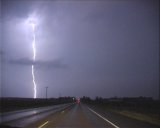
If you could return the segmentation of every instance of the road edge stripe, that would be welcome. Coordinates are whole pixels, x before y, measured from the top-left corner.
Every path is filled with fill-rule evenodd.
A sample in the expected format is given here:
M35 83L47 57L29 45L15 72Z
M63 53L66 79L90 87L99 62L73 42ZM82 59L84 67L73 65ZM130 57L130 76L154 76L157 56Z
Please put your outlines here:
M104 120L116 128L121 128L117 126L107 119L96 112L90 108L88 107L89 110Z
M45 123L38 127L39 128L41 128L50 122L48 121L45 122Z

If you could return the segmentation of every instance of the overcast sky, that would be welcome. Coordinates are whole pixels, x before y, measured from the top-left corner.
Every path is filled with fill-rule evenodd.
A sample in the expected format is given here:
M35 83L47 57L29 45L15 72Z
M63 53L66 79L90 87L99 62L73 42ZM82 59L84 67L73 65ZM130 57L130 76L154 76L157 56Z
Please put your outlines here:
M48 93L48 97L69 96L77 96L75 97L88 96L94 98L97 96L106 97L115 97L113 96L123 97L144 96L158 98L159 63L159 5L158 0L101 0L103 1L89 0L84 1L76 0L61 1L47 0L1 0L1 25L0 29L1 41L1 48L0 52L2 72L1 73L1 82L2 96L9 97L33 97L33 87L31 69L31 65L33 64L35 68L35 78L37 86L37 97L45 97L45 87L49 86ZM29 18L34 18L36 25L36 61L33 63L33 51L32 46L33 34L31 25L27 22Z

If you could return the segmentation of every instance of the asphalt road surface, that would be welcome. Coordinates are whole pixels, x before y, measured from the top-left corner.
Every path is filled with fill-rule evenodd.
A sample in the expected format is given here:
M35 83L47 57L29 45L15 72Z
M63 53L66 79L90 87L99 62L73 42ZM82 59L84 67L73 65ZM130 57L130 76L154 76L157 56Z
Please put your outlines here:
M3 122L5 122L13 120L20 118L22 118L35 115L41 113L45 113L49 111L57 110L59 108L63 108L70 105L72 103L67 104L55 105L53 106L43 107L28 109L11 112L8 112L1 114L0 115L1 118L0 123Z
M32 116L27 119L26 118L18 120L12 121L12 125L15 126L20 126L26 128L159 128L159 127L154 125L136 120L117 114L107 111L102 110L102 109L91 106L89 106L85 105L81 103L79 104L75 104L68 107L64 109L58 110L60 111L51 112L51 111L46 113L43 118L39 118L40 116L42 117L41 113L40 115ZM26 123L26 120L28 120L28 123Z
M158 128L160 127L156 126L143 122L140 122L140 121L128 118L124 116L118 115L113 113L105 112L104 111L97 108L95 108L89 107L83 104L76 104L66 109L50 115L44 119L38 121L27 126L25 127L28 128L35 128L33 127L40 128Z

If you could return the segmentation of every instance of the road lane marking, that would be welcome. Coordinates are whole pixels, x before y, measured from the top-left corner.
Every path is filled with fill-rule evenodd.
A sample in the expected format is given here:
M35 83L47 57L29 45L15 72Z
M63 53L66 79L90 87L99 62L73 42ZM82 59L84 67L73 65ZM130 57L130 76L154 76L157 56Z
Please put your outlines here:
M116 128L121 128L117 126L107 119L96 112L90 108L88 107L89 110L104 120Z
M48 121L45 122L45 123L38 127L39 128L41 128L50 122Z
M62 114L66 111L62 111L61 114Z

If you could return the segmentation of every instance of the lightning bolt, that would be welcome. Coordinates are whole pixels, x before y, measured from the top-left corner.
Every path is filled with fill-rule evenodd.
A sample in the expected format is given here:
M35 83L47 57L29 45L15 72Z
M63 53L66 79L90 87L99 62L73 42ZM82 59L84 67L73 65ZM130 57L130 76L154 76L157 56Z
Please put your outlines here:
M33 23L31 23L32 28L33 32L33 39L32 43L33 55L33 60L35 63L36 57L36 41L35 28L35 24ZM32 78L34 89L34 98L37 98L37 86L35 80L35 75L34 64L32 64Z

